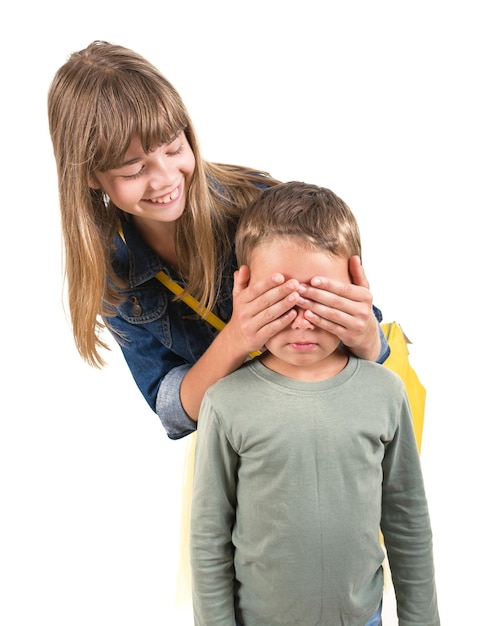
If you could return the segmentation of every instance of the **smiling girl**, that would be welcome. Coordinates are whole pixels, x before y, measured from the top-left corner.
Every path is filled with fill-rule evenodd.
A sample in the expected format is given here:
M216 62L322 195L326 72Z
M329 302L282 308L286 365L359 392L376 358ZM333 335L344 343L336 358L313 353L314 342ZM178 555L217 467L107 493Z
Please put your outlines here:
M261 190L280 183L267 174L247 168L207 162L202 158L192 122L178 93L153 65L136 53L121 46L95 41L83 50L72 54L54 77L48 95L49 124L57 168L72 329L79 354L91 365L101 367L104 363L100 350L108 348L99 332L106 326L117 340L137 385L173 440L195 431L202 396L210 385L239 367L253 351L264 349L266 342L295 319L295 307L305 293L305 309L313 324L336 335L358 357L383 362L389 350L378 323L379 312L373 306L369 286L358 257L351 259L349 270L353 285L316 275L307 288L294 279L288 280L278 271L249 284L249 268L237 266L234 250L234 235L239 216ZM226 324L219 333L156 278L161 271L209 310L213 310Z

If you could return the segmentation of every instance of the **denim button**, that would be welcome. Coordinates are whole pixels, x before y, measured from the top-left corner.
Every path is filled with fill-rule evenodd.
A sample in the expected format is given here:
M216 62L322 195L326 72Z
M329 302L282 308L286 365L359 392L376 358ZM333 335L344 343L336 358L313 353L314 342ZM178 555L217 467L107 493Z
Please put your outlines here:
M137 317L141 315L142 313L142 308L137 298L136 297L132 297L131 299L133 303L132 308L132 314Z

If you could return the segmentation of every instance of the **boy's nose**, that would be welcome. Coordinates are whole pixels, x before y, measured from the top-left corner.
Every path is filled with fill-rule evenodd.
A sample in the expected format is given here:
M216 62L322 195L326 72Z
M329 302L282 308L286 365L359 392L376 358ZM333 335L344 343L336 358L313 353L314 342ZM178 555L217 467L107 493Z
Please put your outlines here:
M297 314L296 318L292 321L291 328L294 329L314 329L314 325L305 317L304 312L305 314L305 309L299 307L295 307Z

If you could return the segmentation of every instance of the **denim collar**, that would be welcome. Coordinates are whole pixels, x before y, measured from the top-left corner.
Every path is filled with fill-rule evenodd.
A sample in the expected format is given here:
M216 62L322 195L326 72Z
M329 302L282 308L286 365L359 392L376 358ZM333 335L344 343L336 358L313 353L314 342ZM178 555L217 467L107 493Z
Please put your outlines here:
M131 288L136 287L148 281L156 276L161 270L167 273L171 279L177 279L178 277L174 270L165 264L158 254L146 243L137 230L133 221L130 216L120 212L120 224L123 235L117 234L115 238L115 264L123 276L128 282Z

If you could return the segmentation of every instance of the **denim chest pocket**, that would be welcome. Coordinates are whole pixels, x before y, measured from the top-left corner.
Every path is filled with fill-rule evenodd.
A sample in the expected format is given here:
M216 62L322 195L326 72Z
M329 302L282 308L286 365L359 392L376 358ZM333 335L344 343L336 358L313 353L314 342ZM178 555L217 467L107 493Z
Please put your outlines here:
M168 305L168 296L162 289L146 288L141 287L135 290L129 290L125 293L126 299L118 308L119 315L126 321L131 324L147 324L159 320L166 314Z
M210 325L184 303L180 301L174 303L172 295L167 293L163 288L142 286L125 292L126 299L117 309L118 316L132 326L143 327L162 344L186 362L193 363L201 356L214 339L215 331Z

